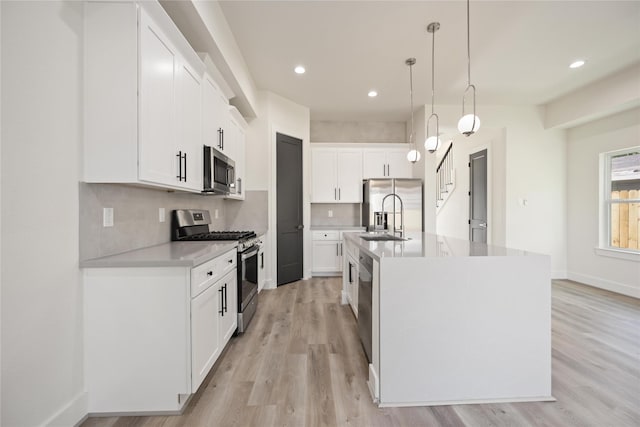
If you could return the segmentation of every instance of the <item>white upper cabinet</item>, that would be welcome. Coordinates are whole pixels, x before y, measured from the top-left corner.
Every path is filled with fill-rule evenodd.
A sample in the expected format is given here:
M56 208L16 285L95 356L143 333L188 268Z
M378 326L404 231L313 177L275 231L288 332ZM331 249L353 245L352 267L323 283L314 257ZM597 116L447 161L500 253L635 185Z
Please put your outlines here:
M230 121L228 100L223 93L212 77L206 75L204 81L202 96L203 122L203 141L204 145L210 146L222 152L231 158L234 150L232 139L229 134L230 132Z
M204 65L160 5L155 2L134 3L100 2L86 2L85 7L85 122L84 179L88 182L111 182L139 184L201 192L202 186L201 88Z
M239 112L235 107L230 107L230 111L229 130L226 136L227 143L233 148L233 153L226 154L233 159L235 163L235 193L230 194L225 198L240 200L245 200L245 178L246 174L245 145L245 130L247 126L246 122Z
M362 150L358 149L326 148L312 148L312 193L311 202L316 203L361 203L362 158Z
M412 172L411 163L407 160L406 155L408 150L405 148L368 148L363 150L363 178L412 178Z
M197 72L186 63L182 63L180 68L179 79L180 84L178 93L179 121L180 129L178 141L178 155L183 157L183 164L179 166L179 171L183 176L183 180L189 187L200 191L203 187L203 158L201 102L202 96L202 81Z

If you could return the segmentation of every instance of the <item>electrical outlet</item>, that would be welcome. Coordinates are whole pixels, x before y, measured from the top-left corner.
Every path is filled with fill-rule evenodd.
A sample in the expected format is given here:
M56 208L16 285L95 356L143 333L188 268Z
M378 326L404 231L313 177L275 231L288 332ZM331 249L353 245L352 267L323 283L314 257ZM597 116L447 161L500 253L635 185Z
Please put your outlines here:
M158 210L159 216L159 222L161 223L165 222L165 208L159 208L159 212Z
M328 210L328 217L331 218L333 217L333 212L332 210Z
M113 227L114 223L114 212L113 208L103 208L103 226L106 227Z
M214 211L214 219L218 219L219 217L219 211L220 210L216 209Z

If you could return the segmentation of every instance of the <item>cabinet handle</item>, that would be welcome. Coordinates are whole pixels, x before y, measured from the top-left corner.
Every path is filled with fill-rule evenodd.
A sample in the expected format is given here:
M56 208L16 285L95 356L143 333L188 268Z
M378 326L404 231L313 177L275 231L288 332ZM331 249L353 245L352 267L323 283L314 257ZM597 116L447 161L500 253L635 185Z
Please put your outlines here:
M263 269L264 269L264 252L260 254L261 260L261 264L260 268Z
M213 272L212 271L208 271L207 274L208 276L212 276L213 274Z
M220 310L217 312L223 316L224 317L223 292L223 288L221 287L218 291L221 295L220 306Z
M338 189L334 188L334 200L337 200L337 190Z
M227 285L225 282L224 286L223 299L223 306L225 314L228 310L227 303ZM224 314L223 315L224 317Z
M242 180L243 179L239 178L237 180L238 185L238 189L237 194L242 194Z
M222 135L221 142L221 149L224 150L224 129L221 128L221 137Z
M342 189L338 188L338 200L341 200L341 190Z
M344 255L343 254L343 243L338 244L340 245L340 256Z
M349 283L353 283L352 276L352 263L350 262L348 262L348 266L349 270L348 275L348 281Z
M222 140L223 136L222 135L223 130L224 129L220 128L218 130L218 148L221 149L222 149Z
M336 243L336 256L339 256L339 245L340 244Z
M184 156L184 182L187 182L187 154L185 151Z
M179 179L179 181L182 181L182 151L179 151L177 155L176 153L176 157L178 158L179 164L179 172L177 176L175 177Z

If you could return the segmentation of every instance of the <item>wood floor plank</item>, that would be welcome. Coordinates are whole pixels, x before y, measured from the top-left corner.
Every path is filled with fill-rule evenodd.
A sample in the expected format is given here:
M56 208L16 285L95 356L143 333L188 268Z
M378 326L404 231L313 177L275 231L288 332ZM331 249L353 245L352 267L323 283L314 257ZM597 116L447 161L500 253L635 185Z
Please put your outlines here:
M617 427L640 427L640 301L568 281L555 281L552 288L552 392L557 402L539 402L465 405L408 408L378 408L371 400L366 383L368 372L367 362L358 336L356 319L348 306L340 305L341 278L315 278L282 286L275 290L262 292L257 314L245 334L233 338L181 416L88 418L82 427L178 427L189 426L244 427L288 427L335 426L362 427L464 426Z

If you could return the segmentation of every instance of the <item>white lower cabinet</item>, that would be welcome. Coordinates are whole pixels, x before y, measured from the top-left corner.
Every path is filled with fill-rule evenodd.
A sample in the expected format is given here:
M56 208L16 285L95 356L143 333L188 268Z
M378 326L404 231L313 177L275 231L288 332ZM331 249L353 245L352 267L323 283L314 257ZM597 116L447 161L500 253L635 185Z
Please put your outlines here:
M219 308L222 302L219 296L219 285L211 286L191 301L191 338L192 380L191 391L195 393L213 365L221 351L220 345L219 328Z
M344 241L345 253L344 261L343 284L343 291L346 295L346 299L357 319L358 316L358 301L359 267L359 255L358 248L348 241Z
M190 395L196 392L237 327L237 252L234 248L224 254L194 268L180 267L85 268L84 272L85 294L85 353L86 379L89 413L163 412L177 412L182 409Z
M313 232L312 245L313 255L312 274L316 276L341 274L342 266L342 249L341 232L338 230L317 230Z

